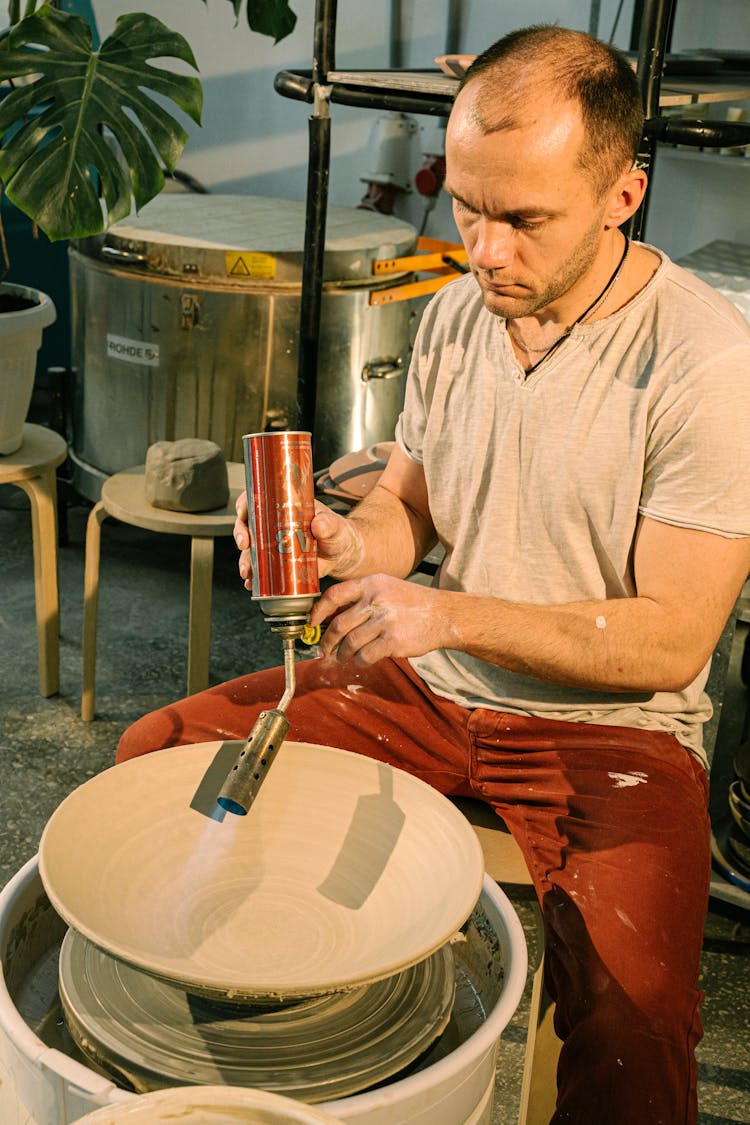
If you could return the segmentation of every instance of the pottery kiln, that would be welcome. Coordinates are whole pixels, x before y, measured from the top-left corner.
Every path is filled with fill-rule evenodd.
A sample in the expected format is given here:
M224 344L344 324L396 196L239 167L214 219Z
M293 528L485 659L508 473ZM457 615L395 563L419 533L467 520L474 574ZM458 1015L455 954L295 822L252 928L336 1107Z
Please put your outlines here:
M75 376L72 458L75 486L90 499L98 499L102 481L113 473L143 462L149 444L188 436L215 440L229 460L242 460L241 434L296 426L297 369L305 209L303 202L248 196L163 194L101 237L83 240L70 249L73 340ZM402 402L409 357L423 298L371 306L370 293L408 279L405 273L383 282L372 277L373 260L398 258L415 250L417 237L414 227L391 217L346 207L331 207L327 219L314 434L316 468L344 453L392 436Z
M474 885L474 832L448 801L402 771L331 748L285 743L248 819L230 817L231 829L185 800L220 757L221 743L150 755L97 775L63 802L42 836L45 884L32 859L0 895L0 949L4 978L0 992L0 1113L4 1125L67 1125L95 1106L126 1101L145 1091L182 1084L259 1086L315 1103L341 1121L371 1125L485 1125L490 1121L498 1037L520 1000L527 975L523 930L506 898L488 878ZM96 915L96 900L107 899L103 881L117 884L122 870L118 853L134 845L139 876L152 853L165 868L167 886L186 840L206 841L206 831L230 836L220 866L183 885L184 897L198 905L173 927L159 922L163 936L149 949L149 924L155 901L142 899L136 951L128 946L135 899L106 933L108 910ZM167 835L162 842L139 829L135 783L153 787L154 771L164 773L142 821L148 826L167 807ZM281 846L307 802L327 827L315 840L303 822L294 870L288 862L292 849ZM233 951L254 915L269 947L245 945L245 969ZM126 814L112 836L106 789L122 789ZM81 815L80 796L104 809L89 825ZM377 829L390 837L374 868L370 859ZM335 799L322 797L333 772L345 775ZM75 887L93 879L95 894L86 901L76 898ZM64 864L58 863L61 825L69 842ZM77 929L71 932L51 902L58 904ZM419 856L436 857L431 871L420 867ZM394 775L387 785L378 790L383 769ZM456 852L461 871L445 870ZM317 775L322 778L319 794L308 784ZM87 851L103 860L89 869ZM199 904L214 885L210 908ZM97 946L80 935L91 927ZM295 934L296 913L308 916ZM153 866L136 887L147 888ZM378 925L372 910L392 920ZM282 920L272 935L274 911ZM397 805L405 817L386 814Z

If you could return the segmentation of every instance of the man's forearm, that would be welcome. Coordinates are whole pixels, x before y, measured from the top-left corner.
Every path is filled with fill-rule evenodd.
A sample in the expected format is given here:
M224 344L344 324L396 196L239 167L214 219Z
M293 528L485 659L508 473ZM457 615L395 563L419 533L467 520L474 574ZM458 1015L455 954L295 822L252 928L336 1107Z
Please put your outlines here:
M614 692L679 691L693 680L710 656L712 649L691 627L688 620L680 619L650 599L641 597L553 606L520 605L491 598L441 591L438 598L448 600L444 606L446 619L451 621L452 634L446 636L448 646L521 674L567 686Z
M750 540L726 537L643 518L638 525L633 552L633 578L637 596L546 606L518 604L471 595L445 593L455 599L448 609L463 651L511 670L567 686L598 690L648 692L681 690L694 680L711 656L750 569Z
M381 573L404 579L412 572L436 541L432 524L392 492L378 484L357 506L347 518L355 534L351 550L330 572L331 576L340 579L354 578L376 573Z
M643 518L638 527L633 554L633 582L637 596L550 605L523 604L474 593L428 587L386 576L384 556L368 555L366 565L348 570L353 579L330 586L315 608L316 623L328 619L327 653L336 652L339 660L358 659L368 664L387 657L416 657L438 648L457 650L509 670L566 686L605 691L646 693L683 690L708 662L750 570L750 539L731 538ZM417 517L410 550L389 573L399 578L410 568L418 550L425 551L428 545L420 539L429 523ZM402 512L401 523L386 521L381 545L391 544L391 559L412 525L411 518ZM363 541L374 541L369 527Z

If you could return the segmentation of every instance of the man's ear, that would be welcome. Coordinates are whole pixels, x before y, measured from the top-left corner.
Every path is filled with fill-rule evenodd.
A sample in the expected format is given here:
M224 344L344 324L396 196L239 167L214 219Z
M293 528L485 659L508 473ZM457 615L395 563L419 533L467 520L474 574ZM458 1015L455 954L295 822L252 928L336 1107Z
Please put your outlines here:
M619 178L608 193L604 219L606 228L618 228L636 212L644 197L648 183L648 177L644 170L634 167Z

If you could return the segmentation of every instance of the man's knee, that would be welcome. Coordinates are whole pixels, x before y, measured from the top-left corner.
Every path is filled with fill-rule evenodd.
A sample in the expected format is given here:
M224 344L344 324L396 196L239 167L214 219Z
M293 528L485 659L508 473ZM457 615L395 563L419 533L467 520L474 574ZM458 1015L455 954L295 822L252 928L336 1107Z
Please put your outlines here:
M136 721L124 731L118 743L114 762L118 764L154 751L181 744L189 740L182 733L184 728L178 712L172 707L167 707L144 716Z

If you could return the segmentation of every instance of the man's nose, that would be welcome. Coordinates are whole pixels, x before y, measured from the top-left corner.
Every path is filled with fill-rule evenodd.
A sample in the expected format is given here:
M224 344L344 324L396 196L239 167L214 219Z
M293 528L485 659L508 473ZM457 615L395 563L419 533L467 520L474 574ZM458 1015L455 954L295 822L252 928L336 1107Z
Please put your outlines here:
M481 217L476 232L476 236L471 256L473 265L477 268L485 270L507 266L511 264L514 252L513 235L513 229L509 223L486 219Z

